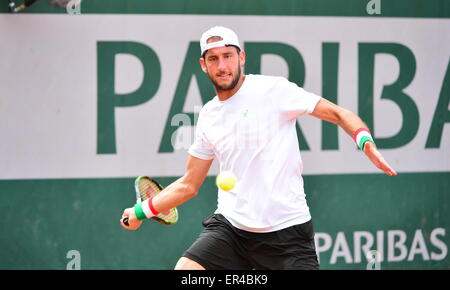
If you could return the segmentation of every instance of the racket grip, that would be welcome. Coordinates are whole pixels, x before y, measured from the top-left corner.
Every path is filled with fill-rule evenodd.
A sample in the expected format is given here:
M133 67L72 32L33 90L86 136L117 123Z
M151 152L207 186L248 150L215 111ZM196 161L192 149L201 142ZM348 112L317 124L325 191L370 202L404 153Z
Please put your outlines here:
M129 226L129 221L128 217L124 217L126 218L122 218L124 219L122 220L125 225L128 226Z

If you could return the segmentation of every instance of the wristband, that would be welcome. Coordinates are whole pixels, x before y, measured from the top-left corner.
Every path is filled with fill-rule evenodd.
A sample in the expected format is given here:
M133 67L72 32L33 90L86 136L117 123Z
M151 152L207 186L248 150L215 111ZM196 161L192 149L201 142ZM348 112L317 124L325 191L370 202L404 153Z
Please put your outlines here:
M141 203L137 203L136 205L135 203L134 209L136 217L138 220L142 220L146 219L146 216L144 212L143 213L142 205Z
M152 197L150 197L150 198L142 202L142 209L146 217L146 218L150 218L159 214L159 213L154 207L152 201Z
M362 150L364 150L364 146L366 142L370 142L375 143L371 135L369 130L365 128L360 128L353 134L353 138L358 147Z
M359 143L360 149L364 151L364 146L366 142L370 142L374 143L373 139L372 138L367 136L363 136L360 141Z

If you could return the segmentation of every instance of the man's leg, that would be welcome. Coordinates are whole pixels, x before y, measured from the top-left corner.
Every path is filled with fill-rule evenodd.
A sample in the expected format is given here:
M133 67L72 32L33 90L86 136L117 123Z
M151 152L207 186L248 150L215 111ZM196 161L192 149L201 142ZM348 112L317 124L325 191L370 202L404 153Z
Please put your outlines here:
M256 270L318 270L319 266L314 241L314 231L312 222L311 220L305 223L293 226L274 232L264 234L261 238L258 236L263 234L249 234L255 237L248 239L250 241L248 247L251 248L251 252L254 265Z
M252 269L246 256L246 249L242 247L242 242L237 234L233 231L232 226L223 221L226 219L220 215L214 214L204 220L202 225L205 227L196 240L182 255L174 269L179 269L192 270L196 269L219 270L237 270Z
M198 263L186 257L181 257L178 261L175 267L175 270L205 270L205 268Z

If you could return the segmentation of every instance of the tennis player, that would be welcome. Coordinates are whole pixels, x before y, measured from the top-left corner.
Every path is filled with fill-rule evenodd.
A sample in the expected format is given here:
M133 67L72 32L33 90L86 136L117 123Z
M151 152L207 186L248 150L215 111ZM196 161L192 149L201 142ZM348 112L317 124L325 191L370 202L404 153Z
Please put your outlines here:
M218 206L214 213L203 221L204 229L194 243L184 252L174 269L319 269L315 248L313 226L303 187L302 171L303 167L295 125L297 117L307 114L338 125L349 135L353 137L356 143L376 167L390 176L397 174L380 154L365 123L355 114L297 86L283 77L243 74L246 56L236 34L230 29L223 27L213 27L203 34L200 41L201 51L200 66L209 77L218 94L201 109L196 128L196 139L189 149L185 174L166 188L143 207L148 218L186 202L197 194L206 177L214 158L219 162L220 171L232 171L237 177L238 181L235 187L229 191L218 190ZM135 230L143 223L138 220L133 208L127 208L122 215L129 218L129 228L122 223L123 228Z

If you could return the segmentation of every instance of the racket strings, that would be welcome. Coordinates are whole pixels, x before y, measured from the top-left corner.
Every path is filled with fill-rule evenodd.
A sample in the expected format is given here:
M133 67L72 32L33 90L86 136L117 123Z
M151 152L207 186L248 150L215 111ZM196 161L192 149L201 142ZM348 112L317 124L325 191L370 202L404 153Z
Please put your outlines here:
M139 186L141 197L144 200L154 196L161 191L156 185L149 180L147 179L141 179Z
M147 178L142 178L139 182L139 189L142 200L145 200L155 196L160 192L161 192L161 188L158 183L157 185L151 180ZM163 213L158 214L155 218L160 220L166 223L172 223L176 222L178 218L178 216L177 209L173 208Z

